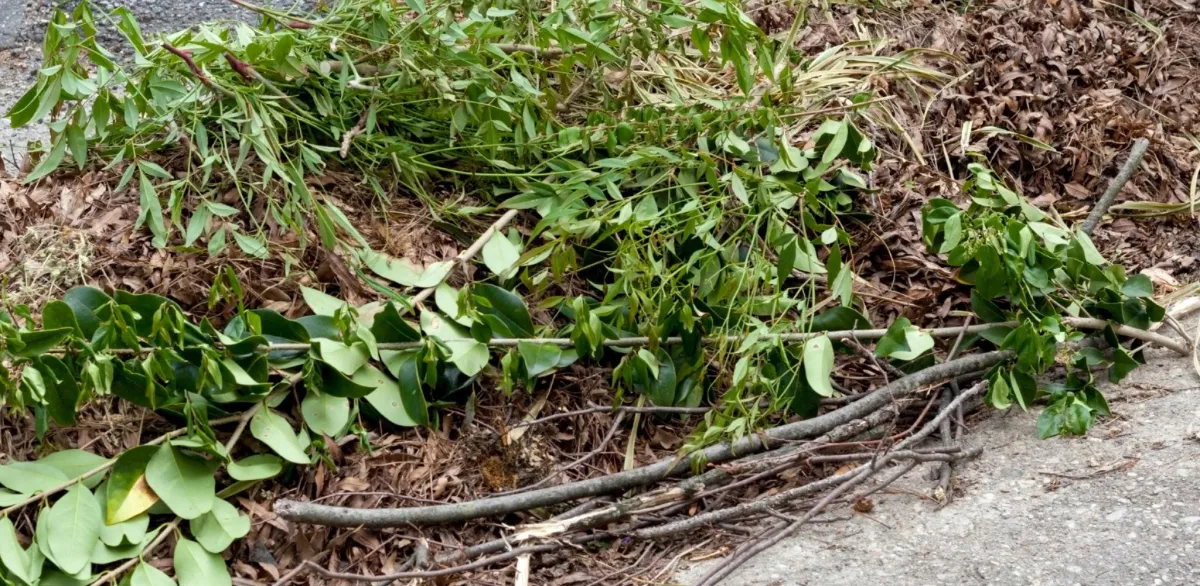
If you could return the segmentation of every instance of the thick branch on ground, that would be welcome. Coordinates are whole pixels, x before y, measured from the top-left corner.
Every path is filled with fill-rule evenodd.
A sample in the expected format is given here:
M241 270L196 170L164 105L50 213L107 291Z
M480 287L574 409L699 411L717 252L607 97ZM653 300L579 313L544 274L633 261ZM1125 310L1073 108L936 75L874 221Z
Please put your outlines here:
M897 453L929 437L955 409L969 399L984 392L987 388L987 382L983 381L961 394L918 432L897 444L894 451L884 454L858 469L849 473L849 478L828 494L803 516L766 532L760 540L750 543L736 553L725 563L711 571L698 581L698 586L713 586L756 555L776 544L819 514L831 503L840 496L863 482L875 472L892 461Z
M363 509L328 506L289 500L275 502L274 511L289 521L343 527L362 526L372 528L443 524L501 515L644 486L674 476L686 474L695 466L722 462L763 451L790 441L799 440L828 432L838 426L862 418L897 399L926 385L939 383L958 375L994 365L1013 356L1011 351L998 351L966 357L934 366L875 390L869 396L831 413L770 429L759 435L744 438L736 442L720 444L682 458L674 458L625 472L505 497L483 499L459 504L412 508L382 509Z
M1134 143L1129 156L1119 173L1110 183L1107 189L1083 223L1080 229L1086 234L1091 235L1108 210L1123 187L1130 179L1140 163L1149 145L1148 139L1140 138Z

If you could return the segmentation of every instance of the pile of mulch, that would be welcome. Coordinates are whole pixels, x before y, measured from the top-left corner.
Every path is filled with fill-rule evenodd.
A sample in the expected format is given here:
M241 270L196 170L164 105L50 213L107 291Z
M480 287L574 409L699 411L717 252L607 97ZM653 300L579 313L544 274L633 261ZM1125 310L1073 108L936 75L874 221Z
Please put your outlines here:
M951 198L965 207L969 201L960 188L970 162L983 161L1034 203L1072 222L1082 220L1116 173L1136 138L1147 138L1151 145L1139 169L1116 202L1182 203L1200 198L1192 183L1200 159L1200 77L1200 11L1195 0L1151 0L1127 3L1005 0L982 3L934 2L923 0L892 9L838 3L827 16L813 15L797 37L802 48L812 54L832 45L854 41L887 39L882 55L907 55L912 62L955 74L956 82L886 104L886 115L870 118L872 135L882 152L872 179L872 222L856 232L855 269L866 279L901 295L880 311L907 316L916 323L935 324L965 306L962 285L955 283L944 262L927 253L920 239L920 206L933 197ZM1147 271L1164 292L1200 277L1200 216L1184 214L1136 219L1120 216L1100 226L1093 238L1111 261L1124 264L1130 273ZM785 35L791 14L767 2L755 14L761 25ZM876 88L884 96L891 88Z
M248 257L230 238L224 252L216 257L207 254L208 238L203 236L189 248L181 246L178 231L168 248L154 248L149 231L135 228L139 208L136 181L118 191L120 170L56 174L29 186L16 179L0 176L0 274L17 288L9 291L9 302L37 308L76 285L89 284L108 290L121 289L137 293L154 293L171 298L196 317L210 317L221 323L237 309L231 301L209 307L211 285L228 267L234 271L251 307L274 309L290 317L308 313L300 294L300 285L323 290L358 305L383 297L350 269L342 250L329 251L316 244L319 238L312 227L304 235L306 246L291 228L279 225L262 206L252 211L257 221L266 225L269 251L265 258ZM380 213L372 190L344 174L332 172L310 182L310 188L343 212L373 249L423 265L451 258L475 237L464 233L454 236L438 227L420 202L398 197L389 202L385 213ZM185 226L192 209L187 202L182 217Z
M856 243L851 262L866 284L855 289L867 300L875 324L904 316L925 327L955 322L954 311L968 309L964 290L943 262L927 253L920 239L920 206L933 196L964 200L960 186L968 163L980 157L1039 205L1080 219L1109 182L1134 139L1149 137L1151 149L1121 201L1182 202L1190 198L1190 176L1200 163L1200 149L1188 136L1200 133L1200 20L1194 0L1152 0L1117 6L1102 2L1010 0L970 6L918 0L897 11L838 3L828 17L815 13L796 39L811 55L864 34L891 39L887 50L928 49L915 58L921 65L957 73L956 83L889 101L886 117L872 118L867 125L882 154L872 177L871 221L853 228ZM372 450L361 449L354 437L328 443L329 461L282 479L237 500L255 521L251 534L234 548L230 566L242 577L265 583L325 550L335 552L320 565L348 573L384 574L396 571L420 544L451 546L478 543L502 534L504 526L537 520L530 515L415 532L308 528L299 532L270 511L270 500L283 496L365 508L465 501L535 483L557 468L601 447L601 454L556 482L614 472L624 467L629 421L603 444L614 419L608 414L572 418L512 436L510 426L530 413L575 409L611 401L608 370L575 367L555 379L552 389L506 397L485 381L473 407L442 409L440 425L429 430L372 429ZM209 288L220 270L232 265L252 305L294 315L303 311L298 286L314 286L358 304L379 297L336 252L301 246L287 229L271 229L271 257L250 259L233 246L217 259L200 250L153 248L148 232L134 229L138 197L131 187L116 192L114 176L96 172L52 177L30 187L0 177L0 274L22 287L10 290L9 301L38 305L81 283L168 295L196 315L220 319L234 310L229 304L208 307ZM312 186L349 217L373 248L423 264L450 258L478 233L454 234L438 225L420 202L395 196L382 215L372 195L347 177L332 175ZM1151 220L1122 218L1101 226L1096 239L1111 259L1135 270L1150 269L1164 289L1200 277L1200 245L1194 216ZM659 576L683 549L679 544L613 545L541 570L546 584L590 584ZM107 455L136 444L150 414L125 410L116 428L84 422L74 436L53 436L62 446L92 444ZM633 458L638 466L673 454L683 444L696 419L643 418ZM794 15L768 0L748 9L765 28L785 34ZM0 436L0 445L11 455L31 450L27 423ZM448 579L440 583L502 584L510 579L502 565L496 570ZM691 545L718 537L694 556L745 536L727 526L696 537ZM967 122L975 131L991 126L1018 133L1050 146L1053 152L1006 135L962 134ZM842 384L865 388L871 380L850 378ZM896 95L895 88L876 87L879 95ZM784 478L773 490L800 479Z

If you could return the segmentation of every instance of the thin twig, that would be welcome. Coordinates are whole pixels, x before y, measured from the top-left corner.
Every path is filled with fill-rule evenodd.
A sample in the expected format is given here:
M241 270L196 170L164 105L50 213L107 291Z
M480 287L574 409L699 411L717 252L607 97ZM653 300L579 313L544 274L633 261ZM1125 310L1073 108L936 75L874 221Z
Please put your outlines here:
M843 340L855 351L855 353L871 362L884 376L885 384L890 383L889 374L900 379L906 374L898 368L891 364L881 360L870 350L865 347L854 335Z
M339 153L340 157L344 159L348 156L353 139L364 132L365 128L365 124L370 111L369 107L363 111L355 125L343 135L342 143Z
M453 261L457 263L465 270L472 258L484 247L494 234L496 234L515 218L519 211L518 209L511 209L498 219L486 230L481 234L471 246L455 257ZM435 292L441 281L421 291L411 299L410 303L415 306L419 305Z
M1062 323L1078 329L1097 330L1112 327L1117 335L1150 342L1173 351L1182 356L1191 357L1191 345L1173 339L1164 335L1124 325L1118 325L1101 319L1062 317ZM884 329L800 333L766 334L758 338L765 341L775 341L786 344L800 343L815 337L826 336L831 340L838 341L853 337L860 340L884 338L888 330ZM512 348L524 343L555 345L566 348L574 347L574 341L569 338L498 338L487 341L486 345L493 348ZM1018 327L1020 322L1011 321L973 325L964 329L960 326L937 328L921 331L933 337L947 337L956 336L965 329L966 333L976 333L997 327ZM605 339L601 346L615 348L641 347L651 344L651 338L642 336ZM301 343L280 343L276 344L261 344L255 348L259 351L299 351L311 349L311 344ZM730 334L704 337L700 341L706 345L736 344L744 340L749 334ZM412 342L382 343L377 345L378 350L406 350L424 347L425 341ZM112 349L107 352L116 355L152 353L157 348L146 346L136 349ZM659 345L672 346L684 343L682 337L673 336L656 340ZM444 338L439 341L447 344L477 342L474 338ZM413 298L414 303L426 299L433 289L426 289ZM183 349L196 348L186 345Z
M192 72L195 77L203 84L211 89L229 97L235 97L235 94L225 88L214 83L194 61L190 52L175 47L169 43L164 42L161 47L180 58Z
M889 452L894 459L913 460L918 462L939 461L946 461L948 456L952 456L962 451L958 446L949 448L934 448L926 450L906 450ZM837 463L855 461L869 460L878 456L878 452L857 452L859 453L836 454L813 456L808 459L811 464L826 463Z
M611 425L609 430L599 444L585 455L566 465L552 472L542 479L535 483L518 489L497 494L496 496L500 496L533 490L545 485L558 476L582 465L604 452L619 430L625 416L625 412L618 412Z
M509 429L531 426L565 418L583 415L602 413L650 414L705 414L712 410L704 407L691 408L687 407L627 406L613 405L615 406L597 406L566 412L554 414L537 419L515 423Z
M299 575L307 571L309 562L315 563L320 561L330 553L329 549L316 554L311 558L305 560L274 582L271 586L283 586Z

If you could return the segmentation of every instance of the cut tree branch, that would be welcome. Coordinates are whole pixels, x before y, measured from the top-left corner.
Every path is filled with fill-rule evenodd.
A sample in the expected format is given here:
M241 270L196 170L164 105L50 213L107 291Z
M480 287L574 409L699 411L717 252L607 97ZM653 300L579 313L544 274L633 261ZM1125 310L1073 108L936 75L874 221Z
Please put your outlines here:
M883 454L869 463L849 473L849 479L834 489L804 515L794 521L769 531L758 541L748 545L724 563L712 570L698 581L697 586L713 586L756 555L776 544L822 512L824 508L840 496L866 480L876 471L890 462L900 451L925 439L940 427L941 421L949 417L956 407L968 399L980 394L987 389L987 382L983 381L961 394L918 432L896 445L895 451Z
M1149 146L1148 139L1140 138L1135 142L1125 163L1118 174L1110 183L1107 189L1083 223L1080 229L1086 234L1091 235L1115 200L1116 197L1135 172Z
M695 466L719 463L770 449L788 442L826 433L838 426L862 418L901 397L927 385L941 382L963 373L989 367L1013 357L1012 351L996 351L967 357L936 365L877 389L864 398L838 410L810 419L780 426L735 442L718 444L681 458L673 458L624 472L505 497L489 498L458 504L411 508L369 509L329 506L290 500L278 500L274 506L275 512L288 521L331 526L380 528L410 525L422 526L459 522L478 518L496 516L644 486L670 477L688 473Z

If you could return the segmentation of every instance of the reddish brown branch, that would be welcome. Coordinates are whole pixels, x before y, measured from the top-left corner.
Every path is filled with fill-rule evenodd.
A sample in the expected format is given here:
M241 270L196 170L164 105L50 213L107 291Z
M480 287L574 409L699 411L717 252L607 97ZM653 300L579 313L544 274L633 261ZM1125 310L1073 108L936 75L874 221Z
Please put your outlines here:
M228 95L232 95L229 91L213 83L212 81L195 62L190 51L180 49L168 43L162 43L164 49L181 59L187 66L198 80L207 87L215 91Z

